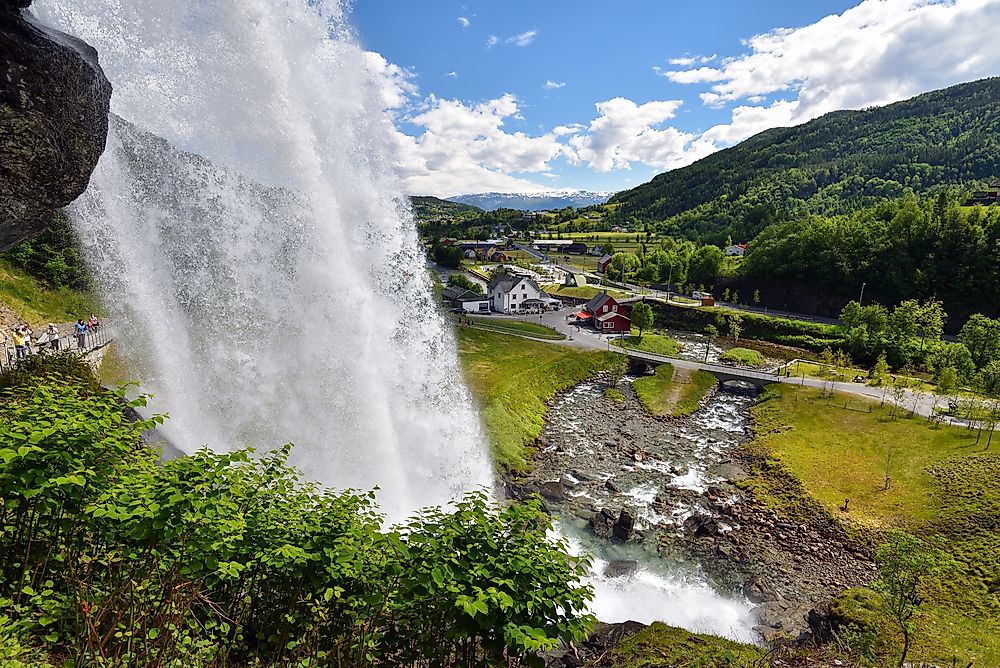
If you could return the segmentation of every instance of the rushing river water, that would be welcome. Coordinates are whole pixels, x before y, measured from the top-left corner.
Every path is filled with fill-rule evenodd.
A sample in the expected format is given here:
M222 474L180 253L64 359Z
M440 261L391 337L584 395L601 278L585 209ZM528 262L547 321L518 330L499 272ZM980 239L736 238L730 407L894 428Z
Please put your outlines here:
M590 554L594 561L591 578L596 594L593 612L603 621L662 621L697 631L708 632L744 641L755 641L753 605L740 595L715 588L696 563L685 559L674 547L671 536L680 536L689 517L711 515L708 498L717 492L713 485L730 475L729 452L747 438L751 398L715 393L701 410L683 420L658 419L647 414L637 402L627 377L618 387L627 399L619 406L604 398L606 383L586 382L556 398L549 412L531 482L549 489L546 504L559 517L560 529L577 552ZM636 536L626 543L599 538L587 525L604 508L616 516L625 508L635 517Z

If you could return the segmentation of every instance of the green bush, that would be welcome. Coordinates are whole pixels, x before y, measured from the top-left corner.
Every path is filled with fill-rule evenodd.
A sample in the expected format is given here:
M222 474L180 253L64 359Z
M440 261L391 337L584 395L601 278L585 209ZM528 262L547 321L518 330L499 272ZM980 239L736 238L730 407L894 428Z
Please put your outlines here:
M564 543L549 541L550 522L537 501L508 506L491 502L483 492L471 492L448 511L431 507L402 527L385 530L371 493L335 492L303 480L286 462L291 445L261 456L244 449L220 455L207 450L159 464L156 453L140 445L140 434L162 422L162 417L131 421L123 408L142 408L145 398L126 401L124 392L91 391L81 382L43 378L35 388L18 384L5 390L0 408L0 593L0 614L7 614L55 655L70 657L80 665L123 666L183 666L241 664L314 666L329 665L541 665L536 652L585 637L593 621L585 612L591 589L580 584L587 563L567 555Z

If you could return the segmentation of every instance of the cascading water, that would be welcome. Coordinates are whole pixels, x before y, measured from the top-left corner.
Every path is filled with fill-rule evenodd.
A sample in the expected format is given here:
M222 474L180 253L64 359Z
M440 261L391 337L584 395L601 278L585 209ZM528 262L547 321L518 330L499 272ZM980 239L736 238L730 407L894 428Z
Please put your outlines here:
M297 443L292 460L311 477L336 487L381 488L379 503L392 520L491 481L490 466L472 403L461 381L453 342L436 311L414 225L389 164L392 136L381 103L380 80L370 73L365 55L345 25L342 5L331 0L40 0L32 7L42 23L78 36L95 46L114 89L112 126L107 148L87 192L70 211L98 277L123 358L155 398L153 409L170 413L166 434L182 450L252 446L268 449L289 441Z

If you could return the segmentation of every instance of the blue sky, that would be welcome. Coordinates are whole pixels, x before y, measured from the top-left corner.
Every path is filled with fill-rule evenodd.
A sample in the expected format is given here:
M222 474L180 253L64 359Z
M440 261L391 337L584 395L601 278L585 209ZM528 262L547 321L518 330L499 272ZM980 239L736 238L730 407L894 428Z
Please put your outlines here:
M683 2L660 0L622 2L521 0L437 1L355 0L353 16L363 47L369 50L397 128L399 169L410 191L444 196L489 190L524 191L550 189L621 190L770 127L803 122L834 109L883 104L937 88L1000 73L1000 53L988 33L977 37L974 26L1000 25L1000 0L927 0Z

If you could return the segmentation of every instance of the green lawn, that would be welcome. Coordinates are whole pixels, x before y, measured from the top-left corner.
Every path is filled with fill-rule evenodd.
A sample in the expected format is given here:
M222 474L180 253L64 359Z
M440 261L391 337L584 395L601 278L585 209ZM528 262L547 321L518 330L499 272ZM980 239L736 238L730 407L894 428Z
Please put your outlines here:
M643 377L634 381L633 388L640 402L647 411L655 415L665 415L679 417L689 415L698 409L701 401L718 381L713 374L696 369L690 373L686 370L677 370L672 364L661 364L656 369L655 375Z
M0 260L0 300L5 303L34 328L49 322L68 322L87 317L96 310L95 301L91 295L67 289L56 290L47 287L24 272Z
M625 337L621 339L614 339L610 342L616 346L633 349L666 356L674 356L679 353L682 347L677 341L669 337L661 335L649 333L644 333L642 337L637 336L637 331L633 330L633 335Z
M936 540L961 565L958 573L930 584L922 614L917 619L917 644L911 660L921 659L944 665L956 654L963 666L974 657L977 666L1000 665L1000 637L986 630L1000 628L1000 475L1000 439L992 450L984 451L985 433L978 445L976 432L957 427L934 427L922 418L891 417L889 408L851 400L854 410L845 410L843 396L829 401L820 400L816 389L772 384L753 411L756 439L748 447L765 457L743 484L780 513L799 517L813 499L819 510L870 536L892 527L901 527L922 538ZM887 463L891 486L885 489ZM839 510L849 498L848 513Z
M565 339L565 335L547 326L537 323L524 321L460 315L457 318L467 318L474 322L476 327L487 328L502 333L519 334L541 338L555 340Z
M466 379L481 409L481 417L492 446L496 465L510 470L522 471L529 465L532 444L541 433L547 400L557 393L582 382L596 373L621 363L621 356L605 352L584 351L473 328L461 328L457 331L460 358Z
M765 357L758 351L740 347L735 347L726 351L719 356L719 360L723 362L727 362L741 366L756 368L763 367L766 363Z

